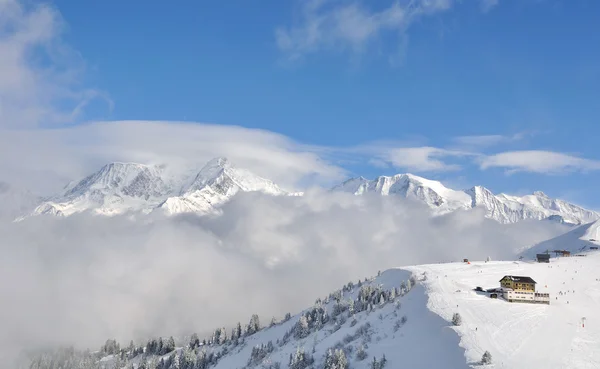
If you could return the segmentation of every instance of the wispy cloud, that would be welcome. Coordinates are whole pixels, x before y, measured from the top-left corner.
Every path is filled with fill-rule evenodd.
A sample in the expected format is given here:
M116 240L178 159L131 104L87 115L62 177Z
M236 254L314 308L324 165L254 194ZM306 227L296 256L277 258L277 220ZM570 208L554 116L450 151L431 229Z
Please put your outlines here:
M359 54L367 50L370 44L376 41L385 34L396 35L398 48L402 48L405 43L402 39L406 31L414 21L422 17L437 14L448 10L454 5L454 0L436 0L384 1L388 4L376 9L375 3L359 0L309 0L301 3L298 20L295 24L285 27L280 27L275 30L275 37L278 48L291 59L297 59L316 52L332 50ZM481 0L482 8L486 11L490 10L497 2L492 0ZM391 53L398 53L397 49Z
M455 144L466 147L482 149L487 148L501 144L506 143L512 143L520 141L529 135L525 132L521 132L510 135L501 135L497 134L491 135L479 135L459 136L452 139Z
M399 1L388 2L388 6L379 10L374 10L361 1L310 0L305 2L301 7L299 22L290 27L277 27L275 34L278 47L292 59L323 50L337 50L358 53L365 51L370 42L386 32L393 32L400 36L415 18L420 15L434 13L448 9L452 0L423 1L412 1L404 3Z
M434 147L425 146L421 147L414 147L392 148L381 154L380 158L388 162L396 168L400 168L404 170L418 172L434 172L453 171L461 169L460 165L454 163L450 163L443 159L454 157L460 157L471 156L471 154L465 152L449 150Z
M64 25L59 13L51 5L41 4L24 4L17 0L0 0L0 127L26 127L68 123L81 116L84 107L91 99L103 98L110 102L106 95L97 90L83 88L80 84L81 73L85 68L83 61L79 55L62 42L61 33Z
M480 5L483 12L488 12L493 8L498 5L499 0L481 0Z
M525 172L529 172L543 174L559 174L576 171L587 172L589 171L600 170L600 161L578 157L573 155L558 152L538 150L528 150L524 151L517 151L503 152L492 155L480 157L479 160L481 170L495 167L506 168L508 173Z

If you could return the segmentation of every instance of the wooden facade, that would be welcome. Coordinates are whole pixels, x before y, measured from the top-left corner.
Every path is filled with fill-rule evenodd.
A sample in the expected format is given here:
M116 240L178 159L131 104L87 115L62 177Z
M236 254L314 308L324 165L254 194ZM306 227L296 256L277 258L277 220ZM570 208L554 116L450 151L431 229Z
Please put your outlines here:
M535 288L536 282L529 277L517 276L512 276L508 275L503 277L500 281L501 287L506 288L513 289L511 290L518 291L535 292Z

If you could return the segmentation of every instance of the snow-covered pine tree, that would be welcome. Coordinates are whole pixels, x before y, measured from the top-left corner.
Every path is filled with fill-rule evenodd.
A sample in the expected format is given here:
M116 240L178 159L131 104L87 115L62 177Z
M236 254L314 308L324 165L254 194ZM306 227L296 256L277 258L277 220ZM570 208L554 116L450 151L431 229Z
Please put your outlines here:
M310 333L310 328L308 320L306 316L305 315L301 315L298 322L295 325L293 329L294 338L299 339L307 337Z
M173 337L172 336L170 337L165 342L164 340L163 346L162 353L165 354L169 353L175 350L175 342Z
M452 322L454 326L460 326L462 323L462 318L460 314L458 313L454 313L452 318Z
M227 341L227 335L225 327L222 327L220 330L218 344L222 345L226 343Z
M190 338L189 348L193 349L200 346L200 341L198 335L195 333L193 333Z
M308 367L312 364L313 364L314 360L310 355L306 354L303 348L298 347L297 350L290 363L289 369L304 369Z
M236 326L236 336L237 338L241 338L243 335L243 329L240 322L238 322Z
M482 357L481 362L482 365L488 365L492 363L492 355L488 352L490 351L485 351Z
M253 314L247 327L246 331L246 335L251 335L259 331L260 327L259 318L257 314Z

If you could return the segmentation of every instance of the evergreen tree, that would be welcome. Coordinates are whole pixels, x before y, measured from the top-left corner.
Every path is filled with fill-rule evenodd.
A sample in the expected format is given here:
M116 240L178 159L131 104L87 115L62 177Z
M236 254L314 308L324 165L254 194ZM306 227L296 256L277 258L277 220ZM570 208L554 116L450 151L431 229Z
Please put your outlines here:
M453 325L458 326L460 326L462 323L462 318L460 314L458 313L454 313L452 319L452 321Z
M482 365L487 365L492 363L492 357L489 351L485 351L485 352L482 357L481 362Z
M189 346L191 349L195 349L195 348L200 346L200 341L198 335L195 333L191 335Z
M292 358L291 362L290 363L289 369L304 369L310 366L314 361L314 359L309 355L305 353L304 349L300 349L300 347L298 347L296 353Z
M344 352L341 348L334 351L331 349L329 349L326 355L325 362L323 369L348 369L348 362Z
M171 336L169 339L163 342L162 353L162 354L166 354L171 352L175 350L175 342L173 337Z
M223 326L220 330L219 338L219 342L218 343L222 345L226 343L227 341L227 336L226 331L224 327Z
M257 314L253 314L247 327L246 333L247 335L251 335L259 331L260 329L260 325L259 318Z
M356 355L356 359L359 361L361 361L367 358L367 353L365 350L363 345L360 345L357 350Z
M294 327L293 330L294 338L299 339L307 337L310 333L310 328L308 320L306 316L302 315L299 320Z

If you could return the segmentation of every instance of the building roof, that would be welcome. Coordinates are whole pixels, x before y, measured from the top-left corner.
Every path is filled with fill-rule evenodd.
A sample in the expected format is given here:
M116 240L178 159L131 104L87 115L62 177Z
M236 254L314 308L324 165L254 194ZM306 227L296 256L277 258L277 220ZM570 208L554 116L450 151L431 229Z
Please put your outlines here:
M535 256L539 259L550 259L550 254L545 254L545 253L543 254L538 254Z
M535 284L538 283L534 281L531 277L521 276L517 276L505 275L500 281L500 283L503 279L508 278L513 281L515 282L526 283L531 283Z

